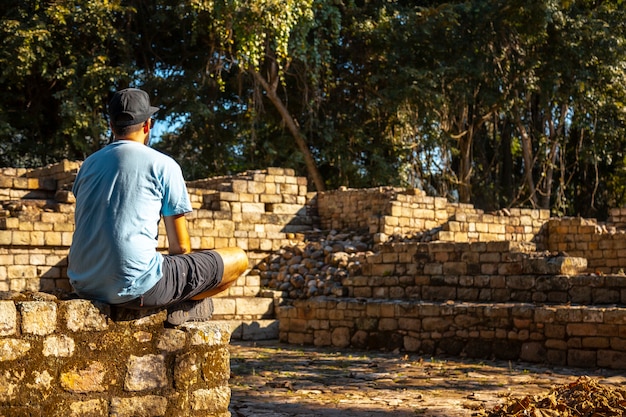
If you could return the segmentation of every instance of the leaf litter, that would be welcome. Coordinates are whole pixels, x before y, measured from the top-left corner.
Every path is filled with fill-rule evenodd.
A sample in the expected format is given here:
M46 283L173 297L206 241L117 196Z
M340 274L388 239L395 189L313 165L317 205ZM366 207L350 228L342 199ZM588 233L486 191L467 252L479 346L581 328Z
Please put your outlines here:
M581 376L576 381L555 387L545 396L526 396L522 398L509 398L505 404L496 406L486 416L491 417L603 417L622 416L626 414L626 389L618 387L600 384L598 380L585 376Z

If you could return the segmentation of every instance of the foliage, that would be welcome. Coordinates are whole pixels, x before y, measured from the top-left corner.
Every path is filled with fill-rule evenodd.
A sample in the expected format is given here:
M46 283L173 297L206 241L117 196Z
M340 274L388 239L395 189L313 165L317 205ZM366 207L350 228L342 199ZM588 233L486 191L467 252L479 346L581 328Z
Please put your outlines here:
M51 2L40 0L19 1L7 0L0 7L1 17L0 30L3 46L0 52L0 118L0 163L5 166L34 166L47 164L63 158L82 158L97 149L105 140L106 122L103 117L105 104L115 81L124 78L129 79L134 67L128 60L129 48L117 29L123 15L131 10L117 1L101 2L80 0Z
M0 52L0 163L4 166L40 166L63 158L82 159L108 142L105 107L112 90L132 85L147 89L161 108L158 123L176 126L153 145L177 158L189 179L226 174L271 166L291 167L308 178L313 189L394 185L422 188L430 195L443 196L489 210L513 206L544 207L563 215L607 216L609 208L626 204L624 138L626 119L626 8L623 1L512 1L286 0L139 0L98 2L94 0L7 0L0 7L3 48Z

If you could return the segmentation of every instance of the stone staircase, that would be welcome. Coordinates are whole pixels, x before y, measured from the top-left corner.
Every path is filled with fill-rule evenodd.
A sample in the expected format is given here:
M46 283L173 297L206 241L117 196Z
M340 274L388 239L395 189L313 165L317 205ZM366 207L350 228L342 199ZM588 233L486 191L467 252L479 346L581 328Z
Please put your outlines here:
M252 270L223 296L216 297L214 320L229 326L233 340L277 339L291 343L323 346L403 349L408 352L456 354L483 357L490 354L560 365L626 368L626 208L613 209L608 225L582 218L551 218L549 210L507 209L487 214L467 204L451 203L440 197L429 197L420 191L385 187L360 190L346 188L320 193L308 193L306 179L287 169L272 168L188 183L194 211L188 218L193 249L238 245L248 253ZM0 291L51 291L70 289L66 274L68 249L72 239L74 200L69 188L81 163L67 161L35 170L0 169ZM334 242L314 240L321 257L307 266L297 257L309 254L301 248L275 270L271 261L265 270L254 269L270 256L286 253L310 237L309 231L359 232L380 247L361 249L347 245L337 254ZM261 276L267 285L282 290L278 292L261 290ZM166 249L163 232L158 243ZM268 285L275 279L282 285Z
M488 359L492 358L543 363L559 366L593 368L626 369L626 275L622 273L589 272L586 258L553 251L536 252L528 242L495 241L487 242L439 242L403 242L382 244L370 255L364 259L360 271L343 280L346 297L315 297L279 307L280 331L279 340L290 343L342 348L381 349L429 355L449 355ZM609 252L605 250L606 261L610 259Z
M277 318L276 310L281 303L280 293L271 291L260 291L258 295L254 297L213 297L214 305L213 321L225 324L231 329L231 340L243 340L247 341L256 340L274 340L278 339L279 333L279 322Z

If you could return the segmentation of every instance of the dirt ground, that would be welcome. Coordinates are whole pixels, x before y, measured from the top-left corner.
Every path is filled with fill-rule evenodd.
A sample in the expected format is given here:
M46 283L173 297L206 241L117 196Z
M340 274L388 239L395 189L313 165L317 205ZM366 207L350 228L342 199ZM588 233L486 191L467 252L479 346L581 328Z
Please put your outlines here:
M443 357L425 357L400 353L326 349L288 345L274 341L262 342L231 342L231 413L233 417L309 417L316 416L339 417L436 417L453 417L488 416L496 407L525 396L545 397L554 387L573 383L583 376L590 377L593 381L608 387L620 387L626 382L626 373L615 371L550 367L527 363L485 360L484 361Z

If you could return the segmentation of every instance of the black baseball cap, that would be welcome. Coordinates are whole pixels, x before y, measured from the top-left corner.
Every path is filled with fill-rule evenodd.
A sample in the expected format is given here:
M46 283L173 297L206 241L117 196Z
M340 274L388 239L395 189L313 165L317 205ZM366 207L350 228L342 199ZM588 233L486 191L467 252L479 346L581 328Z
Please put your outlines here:
M160 109L150 105L150 101L148 93L142 90L135 88L128 88L116 92L109 103L109 113L113 125L123 127L143 123Z

